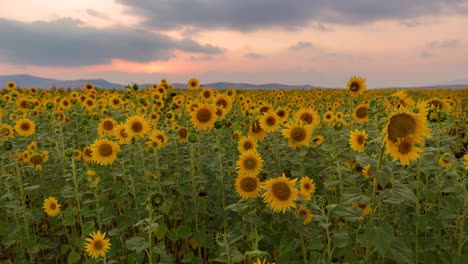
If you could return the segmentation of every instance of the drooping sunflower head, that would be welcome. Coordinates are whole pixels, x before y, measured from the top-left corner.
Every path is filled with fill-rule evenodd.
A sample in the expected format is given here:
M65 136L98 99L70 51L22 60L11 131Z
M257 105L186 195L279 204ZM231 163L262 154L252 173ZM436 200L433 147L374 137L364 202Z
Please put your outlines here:
M258 177L251 177L244 175L241 174L237 176L235 184L236 188L236 191L241 198L246 199L251 199L257 197L260 190L260 181Z
M283 213L290 208L295 208L295 202L298 198L299 190L295 186L297 179L293 179L289 180L283 172L281 177L270 179L263 183L262 188L266 190L263 194L263 199L274 212L281 212Z
M91 146L92 151L91 156L92 154L92 159L97 163L101 165L106 165L111 164L116 160L118 151L120 150L120 146L116 143L110 140L106 139L97 139Z
M34 134L35 130L35 123L31 120L27 118L24 118L16 122L15 127L15 129L16 133L22 136L30 136Z
M168 142L167 136L166 136L165 132L161 130L155 129L156 130L152 130L149 136L150 139L154 141L155 140L159 140L161 143L161 147L164 147Z
M362 216L366 216L370 214L371 210L372 210L370 205L369 204L353 203L352 202L352 206L356 208L358 208L362 210Z
M43 204L43 208L47 215L53 217L57 216L60 212L60 208L61 206L55 198L51 196L45 199Z
M253 121L249 129L249 131L248 135L254 139L258 141L262 141L265 137L266 135L266 131L261 127L260 122L259 120L254 120L256 121Z
M190 78L187 83L187 86L189 90L197 90L200 86L199 80L196 78Z
M125 130L129 136L129 137L138 138L143 138L150 130L150 126L147 120L142 116L138 115L134 115L134 116L128 118L125 122Z
M362 172L362 173L366 179L368 179L372 178L372 175L370 170L371 166L372 165L368 164L367 165L363 167Z
M213 128L214 124L217 119L216 113L217 109L216 108L212 106L207 104L199 103L197 107L191 113L191 121L195 128L202 130L209 130Z
M353 95L357 95L363 93L367 88L365 83L365 79L361 77L353 76L352 76L348 82L347 84L347 88L351 93Z
M304 124L303 122L293 121L289 121L291 122L286 123L285 127L282 131L283 136L288 139L288 143L290 147L295 148L297 148L301 146L309 146L311 137L312 126Z
M440 165L446 168L448 168L453 165L453 164L456 159L449 153L444 153L439 159L439 161L438 161Z
M257 176L260 172L263 166L263 160L259 153L254 150L248 150L240 155L240 156L236 163L239 171L239 174L251 177L253 177Z
M349 143L352 149L357 152L363 152L364 150L364 148L367 142L368 136L366 131L365 130L359 131L360 130L355 130L350 132Z
M312 139L311 144L312 142L312 147L316 147L320 146L323 142L324 140L324 136L320 134L317 135L313 138Z
M302 217L303 219L303 224L305 225L309 224L312 220L312 214L309 209L303 206L302 206L297 210L296 214L298 217Z
M184 143L188 142L188 129L184 127L180 127L178 128L177 139L179 143Z
M3 125L0 125L0 140L13 138L15 134L14 130L13 129L10 125L5 124L1 124Z
M98 258L100 256L105 257L106 252L108 251L111 245L110 240L109 238L105 238L106 233L102 233L99 231L95 232L94 232L90 235L91 237L86 238L85 243L85 250L88 255L94 258Z

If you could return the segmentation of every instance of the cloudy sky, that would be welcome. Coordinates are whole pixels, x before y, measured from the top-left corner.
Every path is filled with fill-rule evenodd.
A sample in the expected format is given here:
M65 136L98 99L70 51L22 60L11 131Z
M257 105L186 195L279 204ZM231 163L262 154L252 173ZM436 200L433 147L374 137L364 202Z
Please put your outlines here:
M162 77L171 82L185 82L191 77L196 77L203 83L222 81L260 83L310 84L328 87L343 87L351 75L365 76L369 87L413 86L444 83L468 79L468 0L289 0L89 0L24 0L2 1L0 12L0 75L27 74L60 79L101 78L124 84L134 82L159 82Z

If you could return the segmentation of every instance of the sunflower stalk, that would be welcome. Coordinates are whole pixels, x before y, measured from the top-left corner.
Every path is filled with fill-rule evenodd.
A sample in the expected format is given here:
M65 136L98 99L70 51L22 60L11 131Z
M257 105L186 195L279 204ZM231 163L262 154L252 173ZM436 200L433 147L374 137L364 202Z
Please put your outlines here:
M76 167L75 159L73 158L71 158L71 164L72 174L74 186L75 199L77 203L78 213L78 218L80 226L81 231L81 235L84 235L83 224L81 208L80 197L79 190L78 177Z
M225 195L226 197L225 190L224 181L223 164L222 160L223 156L223 152L222 151L220 135L219 134L217 129L216 132L216 146L218 146L217 157L217 161L219 172L219 176L221 192L221 202L222 208L225 208Z

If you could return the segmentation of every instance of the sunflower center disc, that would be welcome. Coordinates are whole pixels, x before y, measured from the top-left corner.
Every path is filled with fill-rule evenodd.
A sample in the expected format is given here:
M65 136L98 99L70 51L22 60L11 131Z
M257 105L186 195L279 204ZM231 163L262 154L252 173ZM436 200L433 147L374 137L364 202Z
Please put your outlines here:
M268 117L266 121L267 125L272 126L274 126L276 123L276 119L273 117Z
M216 103L216 104L222 106L220 107L226 108L227 104L227 102L223 99L219 99Z
M202 109L197 112L197 120L201 123L205 123L211 120L211 112L207 109Z
M279 110L277 113L278 116L280 117L284 117L286 114L286 112L282 110Z
M299 142L305 139L306 135L306 133L304 129L297 127L298 128L293 128L291 132L291 137L294 141Z
M245 142L244 145L244 149L247 150L252 149L252 144L249 142Z
M53 210L57 209L56 208L56 204L55 203L51 203L50 205L50 209Z
M263 130L262 129L260 126L258 121L254 121L254 123L252 125L252 132L255 133L259 133Z
M182 138L186 138L187 136L188 131L185 129L180 129L179 132L179 136Z
M136 132L137 133L142 131L143 129L143 125L139 122L136 122L132 123L131 127L132 131Z
M21 129L25 131L28 131L30 128L30 124L26 123L22 123L21 125Z
M402 154L406 154L410 152L411 150L411 144L408 142L403 142L399 145L398 150L398 152Z
M354 92L359 90L359 84L355 82L354 82L352 83L351 83L350 87L350 91L353 91Z
M282 201L284 201L288 200L291 194L291 191L289 187L286 183L282 182L280 182L273 185L272 188L273 193L276 198Z
M110 156L113 152L113 151L112 147L108 144L104 144L99 147L99 154L104 157L106 157Z
M356 112L356 116L359 118L363 118L367 117L367 108L365 107L359 107Z
M257 185L256 181L253 178L247 177L243 179L241 183L242 190L244 190L246 192L251 192L255 190L257 186Z
M245 161L245 167L249 169L254 169L256 167L256 163L255 160L251 159L249 159Z
M103 247L102 242L100 241L96 241L94 245L96 250L98 250L98 251L102 249Z
M112 122L110 121L105 121L103 124L104 129L107 130L112 130L114 126Z
M312 115L308 113L305 113L301 115L300 119L304 121L308 124L311 124L313 120L313 119Z
M363 145L364 143L364 137L361 135L360 134L357 138L357 141L359 145Z
M191 87L196 87L197 85L197 83L196 82L192 82L190 83Z
M388 125L388 138L394 142L396 142L398 138L404 138L414 133L416 129L416 122L413 117L407 114L403 113L404 114L399 114L392 117L389 124Z
M30 158L30 162L35 165L36 165L40 164L43 160L43 158L39 155L35 155Z
M307 191L309 191L311 189L311 185L308 183L307 183L303 185L303 189Z

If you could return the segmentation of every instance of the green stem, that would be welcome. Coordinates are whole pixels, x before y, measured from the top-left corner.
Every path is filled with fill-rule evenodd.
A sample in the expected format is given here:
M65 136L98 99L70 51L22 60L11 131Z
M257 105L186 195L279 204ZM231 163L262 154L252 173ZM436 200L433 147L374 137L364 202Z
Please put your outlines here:
M300 232L301 245L302 251L302 252L304 263L308 263L307 256L307 248L305 246L304 237L302 232Z

